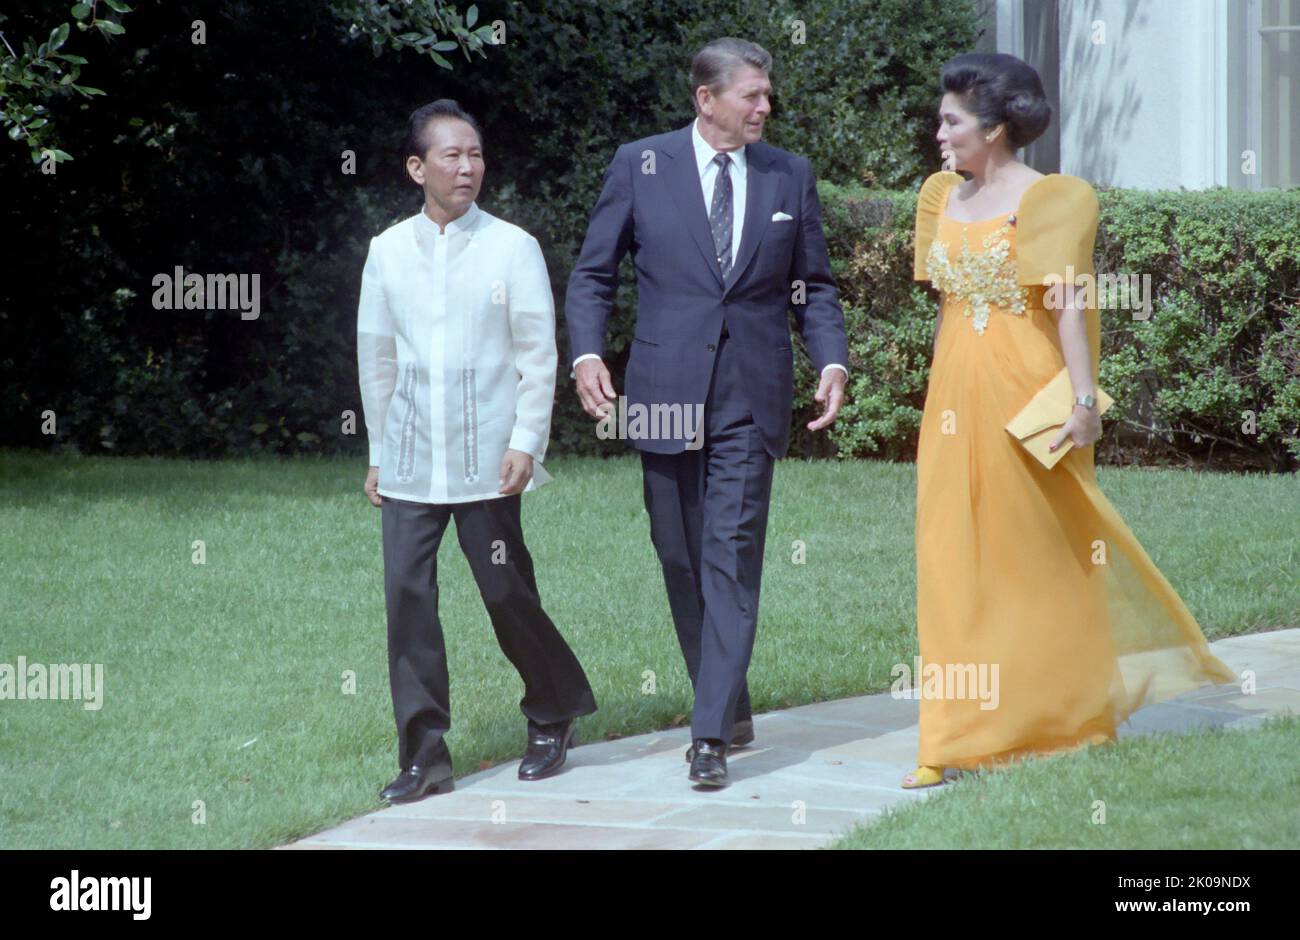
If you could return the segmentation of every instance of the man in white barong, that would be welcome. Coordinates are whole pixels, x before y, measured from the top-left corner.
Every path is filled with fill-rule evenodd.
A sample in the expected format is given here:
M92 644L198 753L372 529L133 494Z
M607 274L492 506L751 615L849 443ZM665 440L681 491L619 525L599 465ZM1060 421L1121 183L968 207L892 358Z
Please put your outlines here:
M479 123L455 102L442 98L411 113L404 149L406 173L424 191L423 209L372 238L363 274L357 330L359 380L370 454L365 493L381 512L390 678L401 772L380 794L394 804L453 789L452 761L444 737L450 726L449 684L444 640L437 610L436 554L452 518L501 648L525 683L520 708L527 720L528 742L518 777L537 780L559 771L574 740L574 721L596 710L593 692L577 659L542 607L520 520L520 495L551 480L541 465L548 444L557 365L554 304L544 257L534 236L476 207L485 167Z

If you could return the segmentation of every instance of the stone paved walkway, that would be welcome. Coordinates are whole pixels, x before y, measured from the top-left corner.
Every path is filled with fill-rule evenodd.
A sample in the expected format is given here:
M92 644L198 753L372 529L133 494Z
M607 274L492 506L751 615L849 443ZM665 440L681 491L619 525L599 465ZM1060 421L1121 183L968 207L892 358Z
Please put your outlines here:
M943 787L910 791L899 788L900 778L915 766L918 701L894 699L888 692L755 715L755 745L729 754L730 786L720 790L695 789L687 780L684 753L690 742L688 727L589 744L570 750L565 770L550 779L526 783L516 779L517 761L457 780L455 792L380 810L283 847L295 849L366 848L472 849L807 848L824 845L849 826L909 800L925 799ZM1248 668L1256 672L1257 694L1244 697L1236 685L1217 686L1140 710L1120 731L1120 737L1209 726L1252 727L1271 714L1300 713L1300 628L1224 639L1212 643L1213 651L1239 674Z

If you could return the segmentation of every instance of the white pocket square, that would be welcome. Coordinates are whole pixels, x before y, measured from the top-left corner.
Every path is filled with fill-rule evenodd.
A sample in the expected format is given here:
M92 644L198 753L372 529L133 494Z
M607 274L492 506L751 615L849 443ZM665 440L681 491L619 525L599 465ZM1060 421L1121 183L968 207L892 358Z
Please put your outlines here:
M772 217L771 221L775 222L780 221L788 221L792 220L792 216L778 210Z

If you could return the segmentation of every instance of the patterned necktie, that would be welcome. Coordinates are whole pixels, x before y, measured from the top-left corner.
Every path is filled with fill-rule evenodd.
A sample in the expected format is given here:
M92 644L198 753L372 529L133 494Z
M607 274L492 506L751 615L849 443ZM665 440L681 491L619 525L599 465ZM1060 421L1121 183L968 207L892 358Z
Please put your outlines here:
M715 253L725 282L732 265L733 190L729 172L730 156L725 153L719 153L712 160L720 167L714 187L710 215L710 225L715 246Z

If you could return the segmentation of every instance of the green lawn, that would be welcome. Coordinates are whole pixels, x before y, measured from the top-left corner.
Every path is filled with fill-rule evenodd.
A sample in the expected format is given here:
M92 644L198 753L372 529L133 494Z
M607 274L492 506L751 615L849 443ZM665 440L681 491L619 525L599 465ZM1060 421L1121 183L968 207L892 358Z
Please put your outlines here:
M1012 768L961 777L923 802L889 810L874 824L857 827L829 847L841 849L1253 849L1294 848L1300 841L1300 716L1279 716L1252 731L1205 729L1183 734L1156 734L1051 757L1028 760Z
M198 461L62 457L0 452L0 662L104 663L104 707L92 712L71 701L0 701L0 848L264 847L279 844L379 807L376 791L397 772L387 677L379 513L361 496L362 460ZM915 655L912 464L782 462L776 474L759 634L749 682L757 711L887 689L890 667ZM556 482L524 500L525 527L547 610L581 657L601 708L579 726L582 739L641 732L686 722L691 700L642 506L639 463L626 459L549 461ZM1212 637L1296 624L1300 593L1295 577L1297 477L1102 469L1100 483ZM522 687L499 650L454 536L446 539L440 561L441 606L451 666L454 727L448 739L460 774L521 755L525 725L517 707ZM646 669L657 673L657 695L641 693ZM206 565L192 564L193 541L205 542ZM342 693L344 671L356 673L356 694ZM792 564L795 541L805 544L806 564ZM192 823L194 801L203 801L207 821Z

